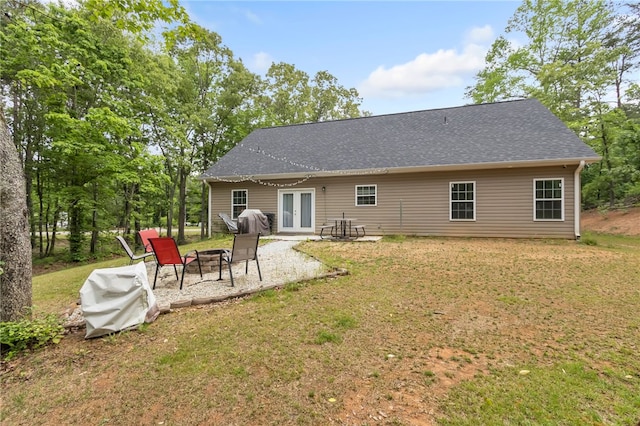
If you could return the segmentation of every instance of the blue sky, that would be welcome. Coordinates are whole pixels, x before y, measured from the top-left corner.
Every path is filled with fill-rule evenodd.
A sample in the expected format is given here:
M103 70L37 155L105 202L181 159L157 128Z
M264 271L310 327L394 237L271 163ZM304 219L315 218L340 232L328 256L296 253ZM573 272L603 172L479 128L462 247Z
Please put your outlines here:
M485 53L495 38L501 34L520 2L509 1L241 1L185 0L181 2L195 22L219 34L223 42L251 71L263 75L272 62L286 62L305 72L312 78L316 72L325 70L337 78L342 86L357 89L363 99L362 108L376 115L462 105L470 101L464 97L465 88L473 83L474 74L483 66Z

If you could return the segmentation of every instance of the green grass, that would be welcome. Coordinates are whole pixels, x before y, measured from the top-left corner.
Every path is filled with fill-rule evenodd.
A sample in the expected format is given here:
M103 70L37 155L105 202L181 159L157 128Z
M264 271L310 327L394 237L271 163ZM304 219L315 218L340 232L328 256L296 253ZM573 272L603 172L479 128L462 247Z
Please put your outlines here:
M76 302L79 298L78 291L89 275L95 269L128 265L130 258L121 256L100 261L83 264L76 266L69 266L64 269L53 272L33 276L32 284L34 297L34 307L35 311L57 312ZM202 250L213 247L231 247L233 243L233 237L228 235L220 235L215 238L180 246L180 250L183 254L191 250ZM149 262L154 262L153 258L145 260ZM122 254L121 248L117 252Z
M626 417L631 425L640 412L640 394L637 393L638 387L633 385L633 379L626 379L623 371L606 373L598 372L582 362L573 362L546 366L532 366L528 375L521 375L517 369L506 369L486 377L464 383L452 392L443 411L442 424L450 425L505 424L537 424L576 425L619 424Z
M377 243L304 242L299 248L335 267L348 267L350 275L289 284L282 290L269 290L242 300L175 310L141 329L86 341L81 333L68 335L59 344L12 361L2 373L3 404L0 410L0 423L4 425L33 424L211 424L310 425L341 424L497 424L636 425L640 418L640 239L595 235L591 246L571 241L410 238L387 238ZM57 313L77 300L79 288L92 269L129 263L121 258L34 277L34 303L41 311ZM183 246L181 250L231 245L231 238Z
M609 248L616 250L623 250L630 249L632 250L640 248L640 237L635 237L589 232L585 232L581 238L581 242L587 241L585 245L594 245L602 247Z

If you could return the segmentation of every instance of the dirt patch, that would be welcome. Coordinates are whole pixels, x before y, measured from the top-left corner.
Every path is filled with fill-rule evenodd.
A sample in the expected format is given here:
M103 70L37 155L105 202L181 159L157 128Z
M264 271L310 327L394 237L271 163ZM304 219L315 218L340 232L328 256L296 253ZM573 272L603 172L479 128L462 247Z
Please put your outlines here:
M633 236L640 236L640 207L633 207L628 208L602 211L595 209L583 212L581 216L581 225L583 230L592 232L613 234Z
M354 381L355 389L344 397L344 411L340 417L341 425L363 425L372 422L384 422L396 418L415 426L428 426L437 424L435 407L448 390L465 380L469 380L478 374L485 374L488 370L486 357L482 355L473 355L458 349L446 347L432 348L420 356L408 358L399 357L388 353L386 361L374 375ZM379 386L383 382L387 386Z

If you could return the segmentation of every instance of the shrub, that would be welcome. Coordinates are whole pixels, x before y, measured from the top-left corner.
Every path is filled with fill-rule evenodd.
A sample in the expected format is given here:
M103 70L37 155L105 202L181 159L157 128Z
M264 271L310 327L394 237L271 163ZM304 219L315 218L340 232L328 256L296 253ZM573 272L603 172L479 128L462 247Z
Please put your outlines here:
M56 344L60 342L64 333L64 328L58 318L51 314L46 316L37 318L25 318L19 321L13 322L0 322L0 351L2 358L8 360L29 349L36 349L51 343Z

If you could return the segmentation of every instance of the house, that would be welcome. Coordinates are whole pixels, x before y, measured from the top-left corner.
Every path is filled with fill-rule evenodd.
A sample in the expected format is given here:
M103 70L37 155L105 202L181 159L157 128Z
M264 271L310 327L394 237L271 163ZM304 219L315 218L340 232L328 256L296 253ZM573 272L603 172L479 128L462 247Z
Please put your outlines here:
M331 218L345 214L365 226L368 235L402 234L426 236L470 236L475 237L580 238L580 172L587 164L599 161L600 157L536 99L521 100L259 129L249 135L200 177L209 184L210 229L224 229L224 224L216 218L219 211L235 217L247 207L274 214L274 233L319 234L322 226Z

